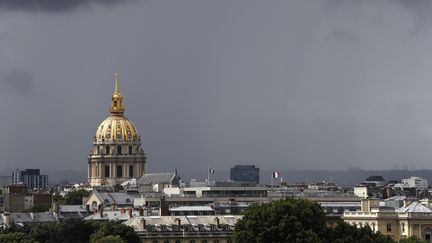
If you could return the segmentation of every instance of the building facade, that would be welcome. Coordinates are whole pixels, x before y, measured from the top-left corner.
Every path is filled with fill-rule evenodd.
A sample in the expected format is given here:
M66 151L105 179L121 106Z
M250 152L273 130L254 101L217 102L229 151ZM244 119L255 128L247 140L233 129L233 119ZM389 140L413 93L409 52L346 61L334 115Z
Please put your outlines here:
M414 236L427 242L432 242L432 211L429 202L420 202L404 199L402 207L396 209L388 206L380 206L379 199L362 199L361 211L345 211L342 218L347 223L359 227L369 226L374 232L381 232L382 234L390 236L393 240L398 241L401 239Z
M125 181L135 178L141 178L145 170L146 157L141 145L140 137L136 128L132 121L124 116L123 96L118 89L118 75L116 72L115 77L115 90L111 99L111 103L110 114L105 120L101 122L97 129L94 139L93 144L88 157L88 181L91 186L95 186L108 185L112 186L120 184Z
M26 169L24 170L16 170L12 172L12 184L22 184L26 185L29 189L44 189L48 187L48 176L46 175L40 175L40 169Z
M259 185L259 168L255 167L255 165L235 165L234 167L230 169L230 180L235 181L254 182L258 183Z

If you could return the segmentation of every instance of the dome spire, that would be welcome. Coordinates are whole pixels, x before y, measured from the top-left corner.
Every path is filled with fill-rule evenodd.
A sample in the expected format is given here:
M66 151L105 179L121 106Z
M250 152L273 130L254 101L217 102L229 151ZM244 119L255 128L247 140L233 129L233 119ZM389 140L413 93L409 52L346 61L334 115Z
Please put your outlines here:
M115 81L115 88L114 92L112 96L112 99L110 111L111 115L116 115L123 116L124 111L122 99L123 99L123 95L119 92L118 87L119 74L117 71L114 75Z
M119 74L117 71L114 75L115 79L115 92L113 93L119 93L118 90L118 84Z

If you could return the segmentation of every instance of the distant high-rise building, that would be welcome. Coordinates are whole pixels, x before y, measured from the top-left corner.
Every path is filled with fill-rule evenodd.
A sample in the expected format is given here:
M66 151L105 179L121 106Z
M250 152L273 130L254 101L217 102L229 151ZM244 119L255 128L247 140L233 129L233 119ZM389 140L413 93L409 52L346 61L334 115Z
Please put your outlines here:
M23 184L27 186L27 188L32 189L42 189L47 188L48 184L48 176L46 175L40 175L40 169L26 169L24 170L16 170L12 172L12 184Z
M258 183L259 185L259 168L255 167L255 165L235 165L234 167L230 169L230 180L235 181L254 182Z

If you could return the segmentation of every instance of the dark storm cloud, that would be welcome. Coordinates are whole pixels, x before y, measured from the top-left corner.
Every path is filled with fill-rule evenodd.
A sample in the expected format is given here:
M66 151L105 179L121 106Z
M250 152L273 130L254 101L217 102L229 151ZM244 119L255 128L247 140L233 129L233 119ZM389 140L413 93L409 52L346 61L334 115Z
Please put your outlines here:
M55 12L65 12L69 11L74 10L81 7L89 7L93 4L102 4L106 5L117 4L126 2L126 0L0 0L0 9L7 10L30 11Z
M263 169L292 168L343 169L349 167L374 168L389 168L406 164L429 168L432 155L432 89L430 65L432 28L422 28L422 38L410 35L415 22L420 26L429 26L429 1L360 1L356 0L324 1L292 0L288 1L232 0L207 1L197 0L165 1L138 1L123 6L123 1L0 1L0 32L5 31L9 37L0 42L0 111L10 115L0 118L0 153L5 165L13 166L86 170L86 158L97 124L107 116L113 85L112 73L117 69L121 75L120 88L125 96L126 114L139 128L144 150L148 153L147 171L204 170L213 165L219 170L226 170L236 163L252 163ZM68 12L67 16L51 14L22 14L22 11L33 12ZM22 149L22 135L32 147L31 151ZM32 105L21 97L33 93ZM92 5L92 11L71 11ZM21 68L1 69L13 65ZM101 7L106 3L113 7ZM2 95L7 92L15 95Z
M2 72L0 74L0 81L2 85L3 89L2 90L10 91L24 95L29 95L32 93L34 86L34 80L31 74L27 71L21 68L13 67L10 68L2 69Z

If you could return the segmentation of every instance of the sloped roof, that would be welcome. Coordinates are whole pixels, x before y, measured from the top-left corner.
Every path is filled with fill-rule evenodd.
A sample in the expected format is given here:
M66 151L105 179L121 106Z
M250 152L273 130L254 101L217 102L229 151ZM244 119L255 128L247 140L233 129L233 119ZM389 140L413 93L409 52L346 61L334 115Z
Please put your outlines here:
M408 206L399 208L394 211L396 212L428 212L426 213L432 212L432 209L418 202L414 202L409 205Z
M134 199L141 197L138 195L132 195L122 192L116 192L112 193L106 192L100 192L96 190L92 191L100 201L106 204L110 204L115 203L119 205L133 205Z
M123 223L126 225L134 227L136 229L138 229L140 219L145 219L147 225L177 225L178 221L176 220L180 219L182 225L209 225L216 224L216 218L218 218L220 224L224 224L234 226L237 221L243 217L239 215L221 215L217 216L137 216L130 219Z
M139 184L142 185L148 185L164 183L171 183L173 180L175 176L175 173L154 173L152 174L144 174L139 180Z
M177 207L172 207L168 210L171 211L215 211L209 206L181 206Z
M62 213L69 213L82 212L86 213L87 212L86 207L85 205L59 205L59 212Z

